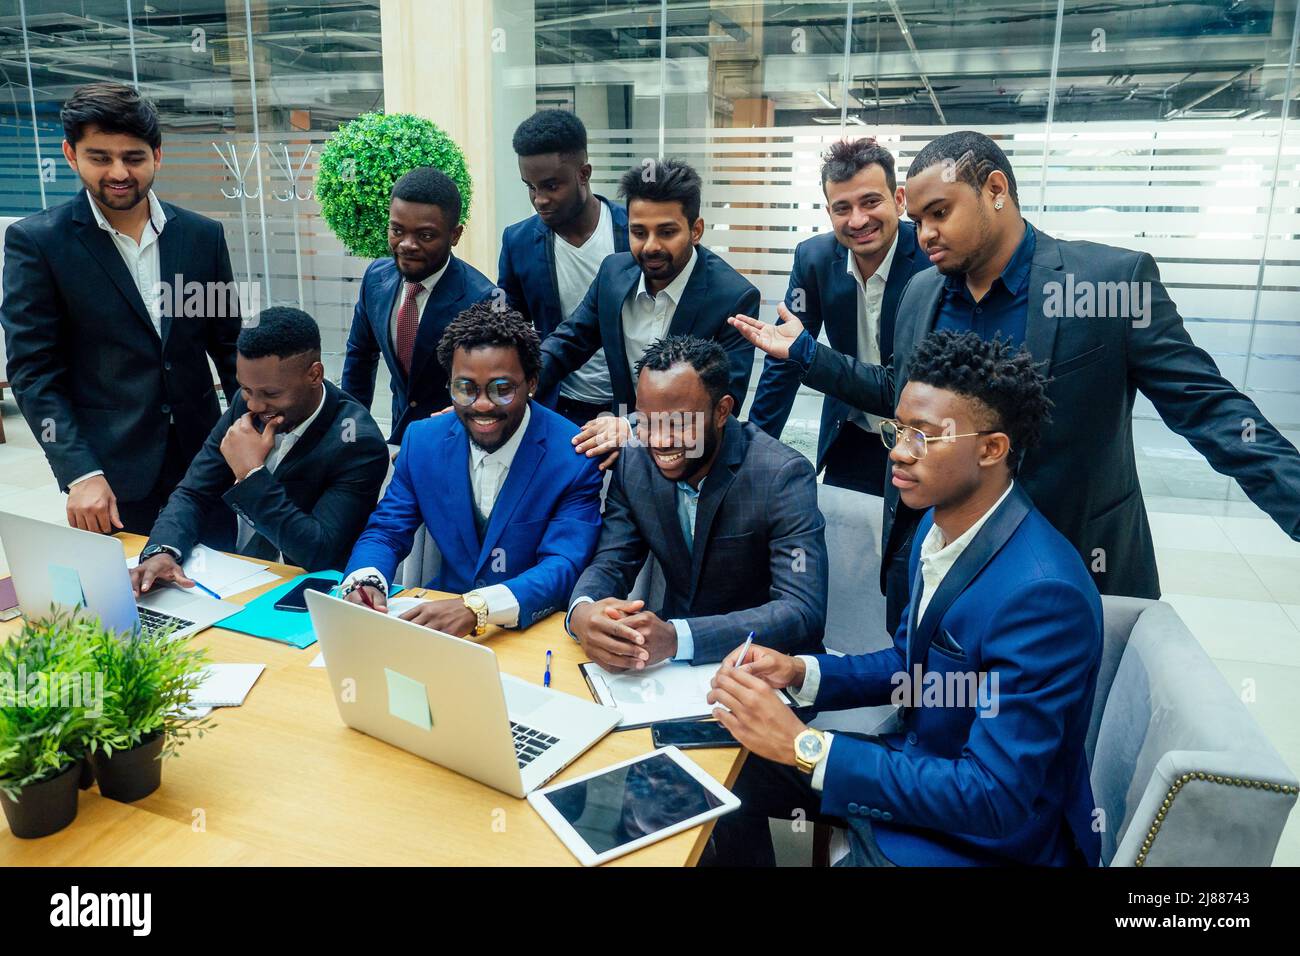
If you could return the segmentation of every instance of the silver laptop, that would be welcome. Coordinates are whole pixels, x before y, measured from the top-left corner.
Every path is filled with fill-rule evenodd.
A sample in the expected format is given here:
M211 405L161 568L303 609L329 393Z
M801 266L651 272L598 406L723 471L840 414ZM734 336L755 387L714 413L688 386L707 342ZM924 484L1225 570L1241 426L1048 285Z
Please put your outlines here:
M308 592L306 600L341 718L346 725L521 799L554 776L612 729L621 720L618 711L500 673L492 649L317 592ZM544 660L538 659L539 674L544 670Z
M242 609L236 604L215 599L196 588L188 589L169 584L157 585L137 600L133 592L122 542L115 537L0 512L0 535L22 614L28 619L47 617L52 606L62 611L75 611L79 604L83 612L96 616L107 629L130 632L174 627L175 638L189 637Z

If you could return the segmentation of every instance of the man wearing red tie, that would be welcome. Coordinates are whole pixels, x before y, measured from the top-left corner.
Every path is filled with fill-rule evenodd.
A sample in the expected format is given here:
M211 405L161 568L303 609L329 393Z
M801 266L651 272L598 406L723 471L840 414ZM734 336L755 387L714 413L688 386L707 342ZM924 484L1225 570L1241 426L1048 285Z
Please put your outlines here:
M377 260L366 270L354 314L340 387L367 408L372 405L378 361L382 354L390 373L393 402L389 445L399 445L408 424L449 406L447 377L435 356L437 344L450 322L471 304L491 298L495 286L487 277L452 254L464 227L460 225L461 197L453 179L433 167L420 167L405 174L393 185L388 238L392 258Z

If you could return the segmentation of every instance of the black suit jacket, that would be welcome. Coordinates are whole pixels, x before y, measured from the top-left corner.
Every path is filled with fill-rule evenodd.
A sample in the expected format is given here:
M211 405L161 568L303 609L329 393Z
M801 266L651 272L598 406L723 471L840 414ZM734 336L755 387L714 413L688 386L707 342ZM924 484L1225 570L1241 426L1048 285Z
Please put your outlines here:
M694 548L688 549L677 517L676 484L662 477L644 444L625 447L616 463L605 506L604 521L595 556L574 587L573 598L626 597L649 553L654 553L666 580L664 606L656 610L662 619L685 618L692 631L695 664L718 661L742 643L751 629L760 643L789 653L818 652L822 647L828 584L828 561L824 537L825 521L818 507L816 477L808 459L752 426L729 418L718 455L702 486L697 508Z
M852 357L858 355L858 285L847 270L847 251L833 233L824 233L797 245L785 303L815 338L824 327L832 348ZM877 343L882 361L887 363L894 347L895 316L903 290L913 275L929 267L928 259L916 241L914 223L900 221L896 241L896 246L882 301ZM774 438L780 438L794 402L803 372L796 362L767 357L748 419ZM817 455L817 470L823 469L826 456L852 409L848 404L830 395L823 400ZM878 461L883 470L886 457L885 447L877 441L872 447L879 449Z
M1090 242L1058 240L1039 230L1031 269L1025 345L1051 379L1047 392L1054 405L1040 445L1025 455L1017 477L1040 511L1079 551L1102 593L1158 599L1160 591L1153 545L1135 463L1132 433L1132 409L1139 390L1152 402L1166 424L1190 441L1218 472L1235 478L1250 498L1294 538L1300 539L1300 454L1262 415L1256 405L1223 378L1211 357L1192 342L1149 254ZM889 417L907 380L911 352L934 327L945 278L932 268L912 278L898 309L892 365L870 367L820 345L804 379L809 385L876 414ZM1107 317L1078 315L1080 309L1065 306L1065 295L1086 285L1118 304L1117 288L1103 283L1136 283L1147 308ZM891 555L907 545L919 515L901 503L893 484L886 484L882 581Z
M235 345L241 326L236 296L217 296L226 314L172 317L163 312L161 340L129 271L108 233L98 227L84 189L71 200L11 225L6 232L1 321L5 330L9 377L20 409L41 443L61 489L86 473L101 469L118 499L135 502L148 496L161 472L171 418L186 461L196 454L221 412L208 361L210 355L228 400L236 394ZM167 221L158 239L160 280L165 283L234 283L224 232L220 223L162 202Z
M558 383L604 347L609 370L615 407L635 408L635 377L627 361L622 322L622 305L638 286L642 271L630 252L607 256L580 307L542 342L542 370L537 397L553 405ZM668 327L668 335L689 335L718 341L727 352L730 368L730 389L738 412L746 396L753 365L753 346L725 320L735 314L756 315L761 293L723 259L701 245L695 245L698 258Z
M285 562L311 570L342 569L377 501L389 464L388 448L378 427L365 408L326 380L324 404L319 414L272 473L263 467L238 484L219 449L228 428L248 410L240 396L223 415L161 513L150 534L150 543L176 546L185 558L199 541L217 550L235 552L239 514L250 520L256 532L241 554L274 561L281 552Z

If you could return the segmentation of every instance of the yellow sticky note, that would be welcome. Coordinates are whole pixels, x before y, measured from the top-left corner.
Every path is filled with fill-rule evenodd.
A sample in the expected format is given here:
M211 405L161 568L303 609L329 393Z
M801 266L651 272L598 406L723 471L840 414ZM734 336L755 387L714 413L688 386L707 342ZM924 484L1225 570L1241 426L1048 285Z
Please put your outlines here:
M387 682L389 709L391 714L427 731L432 729L432 718L425 684L385 667L385 674Z

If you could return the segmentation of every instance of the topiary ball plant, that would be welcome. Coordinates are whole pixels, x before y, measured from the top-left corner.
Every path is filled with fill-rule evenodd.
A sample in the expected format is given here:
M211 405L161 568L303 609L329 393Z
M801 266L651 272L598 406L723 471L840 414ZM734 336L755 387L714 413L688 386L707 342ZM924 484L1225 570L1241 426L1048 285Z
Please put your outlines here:
M462 200L460 224L468 219L473 186L462 151L434 122L411 114L367 113L340 127L323 147L314 190L326 222L351 255L378 259L390 255L387 238L390 195L394 182L411 169L430 165L446 173L457 184Z

